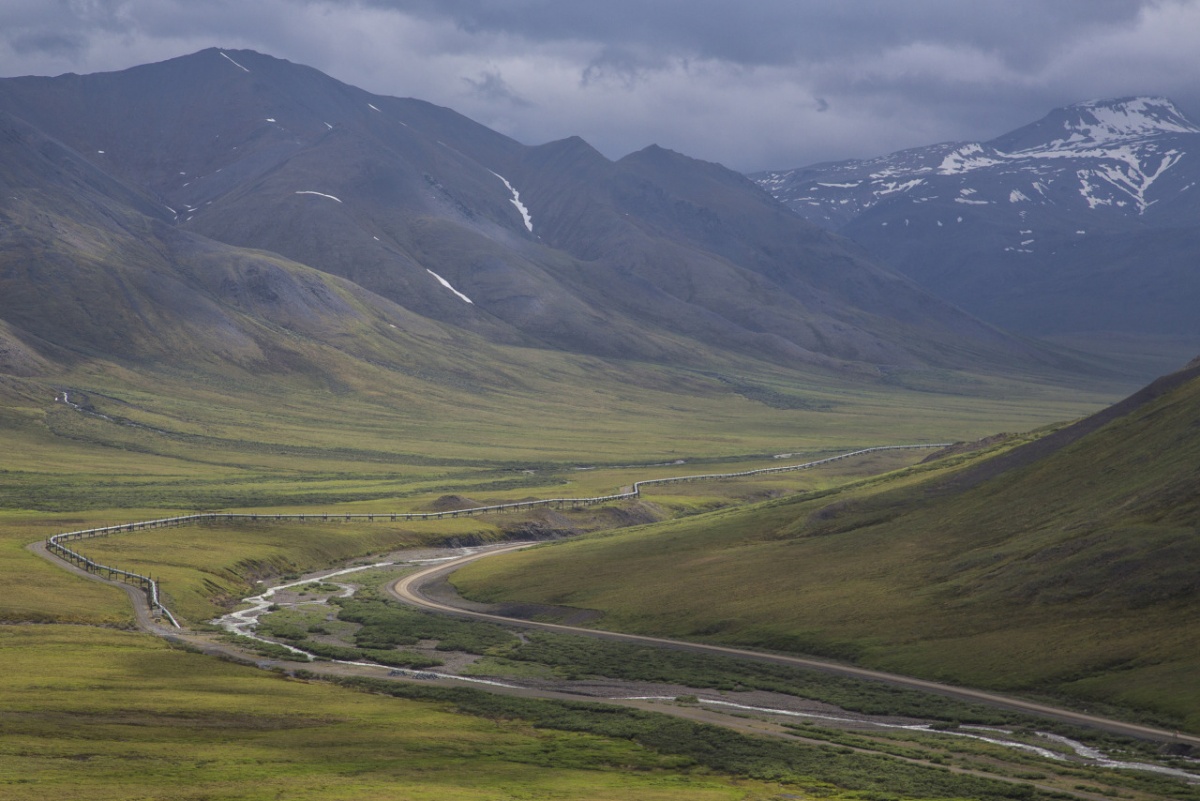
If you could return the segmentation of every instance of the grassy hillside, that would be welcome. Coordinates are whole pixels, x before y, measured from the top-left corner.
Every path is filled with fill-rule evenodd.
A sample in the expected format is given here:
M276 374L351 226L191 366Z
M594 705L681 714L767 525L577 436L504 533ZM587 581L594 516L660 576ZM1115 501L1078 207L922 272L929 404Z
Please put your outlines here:
M1112 702L1200 731L1200 592L1195 565L1200 564L1200 426L1200 372L1195 368L1082 429L1078 439L1067 433L1018 451L1005 443L980 456L959 456L865 486L769 503L556 545L478 563L457 574L454 581L473 599L546 602L603 610L603 626L840 657L889 670L989 687L1064 695L1088 704Z

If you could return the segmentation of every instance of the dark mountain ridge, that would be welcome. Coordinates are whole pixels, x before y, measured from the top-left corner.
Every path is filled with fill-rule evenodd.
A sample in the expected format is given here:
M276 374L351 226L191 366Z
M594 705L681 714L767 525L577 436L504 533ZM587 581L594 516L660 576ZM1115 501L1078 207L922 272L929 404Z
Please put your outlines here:
M578 138L529 148L450 111L418 100L378 97L307 68L249 51L212 50L116 73L0 80L0 110L66 151L93 176L93 201L119 205L172 231L178 260L181 247L253 249L342 278L417 315L483 335L492 341L616 357L704 363L706 352L741 354L786 365L822 365L872 372L879 365L1058 369L1070 361L1049 350L1003 334L922 291L906 279L871 262L861 249L798 219L748 180L726 169L652 147L613 163ZM55 251L54 233L23 228L20 235ZM19 149L4 153L6 163L27 158ZM22 187L36 186L39 179L25 175Z
M266 252L235 248L177 227L164 207L144 192L108 175L69 148L10 115L0 114L0 190L5 201L0 205L0 334L0 372L24 374L46 368L45 358L65 365L91 359L114 359L128 363L163 362L200 366L221 363L252 371L292 369L306 360L300 341L333 342L346 352L375 356L364 331L385 326L398 341L411 334L448 340L446 330L349 282Z

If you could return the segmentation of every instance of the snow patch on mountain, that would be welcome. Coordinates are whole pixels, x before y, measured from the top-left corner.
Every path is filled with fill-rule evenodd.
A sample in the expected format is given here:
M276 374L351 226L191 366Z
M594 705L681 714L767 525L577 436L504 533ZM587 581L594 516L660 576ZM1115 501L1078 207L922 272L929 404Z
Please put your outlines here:
M236 61L226 53L222 51L218 51L220 54L222 56L239 68L248 73L251 71Z
M981 144L971 143L958 148L946 156L936 171L942 175L956 175L1003 163L1003 154L993 151L989 153Z
M1058 142L1084 141L1096 144L1108 143L1167 133L1200 133L1200 127L1189 122L1170 100L1160 97L1136 97L1113 101L1091 101L1068 107L1064 111L1075 119L1068 118L1063 124L1070 136Z
M302 194L315 195L333 200L339 203L343 202L342 200L332 195L320 192L309 190L299 190L294 193L297 194Z
M453 286L447 280L437 273L427 268L427 272L432 276L444 287L449 290L466 303L474 305L472 300Z
M924 183L923 179L914 179L906 182L898 182L894 181L888 182L879 182L879 188L874 191L875 196L883 196L895 193L908 191Z
M531 234L533 231L533 225L531 216L527 208L520 200L520 193L512 185L508 180L499 174L489 170L494 175L501 180L513 196L510 200L521 214L526 228Z

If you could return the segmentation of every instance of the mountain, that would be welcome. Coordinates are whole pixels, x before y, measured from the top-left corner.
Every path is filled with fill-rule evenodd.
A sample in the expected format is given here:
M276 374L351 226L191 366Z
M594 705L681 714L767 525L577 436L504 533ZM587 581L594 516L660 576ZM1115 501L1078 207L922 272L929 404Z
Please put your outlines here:
M602 356L704 364L713 351L786 364L874 371L880 366L960 368L985 364L1058 369L1070 360L980 322L869 259L859 248L790 214L744 176L654 147L613 163L578 138L527 147L450 111L421 101L373 95L302 66L249 51L212 50L115 73L0 79L0 108L12 132L0 156L12 174L0 207L7 220L5 283L24 305L3 310L7 323L69 350L99 346L98 332L67 325L47 333L30 321L99 314L43 297L35 276L19 273L32 248L59 259L105 260L114 251L93 240L67 254L53 224L39 228L18 223L44 213L65 226L99 208L130 238L121 246L155 251L137 263L160 273L196 260L270 263L294 276L299 274L380 308L402 308L410 319L471 332L491 341ZM150 332L170 323L134 309L159 303L110 282L85 295L127 312L107 316ZM18 173L31 150L59 152L55 178ZM89 185L80 198L61 203L69 179ZM137 353L142 338L111 334ZM211 283L206 266L189 275ZM48 180L58 194L39 195ZM211 297L212 286L190 296Z
M137 363L222 364L249 371L290 371L307 362L306 349L314 343L335 344L340 351L363 358L378 358L381 337L402 346L391 352L393 361L414 336L452 342L453 332L342 279L273 254L230 246L181 229L151 193L124 183L21 120L0 112L0 275L0 372L25 376L45 372L52 361L64 366L95 359Z
M1200 698L1195 680L1200 664L1200 588L1195 567L1200 556L1200 363L1198 359L1109 408L1041 438L1000 437L951 449L887 479L580 540L495 559L455 574L455 584L474 600L566 605L605 613L599 627L838 657L877 668L967 685L1068 696L1085 706L1108 702L1154 714L1174 725L1200 726Z
M1032 335L1107 331L1200 337L1200 273L1195 268L1200 261L1200 128L1164 97L1137 97L1082 103L1055 110L1041 120L987 142L937 144L867 160L838 162L752 176L757 182L802 217L852 238L875 256L945 298L991 322Z

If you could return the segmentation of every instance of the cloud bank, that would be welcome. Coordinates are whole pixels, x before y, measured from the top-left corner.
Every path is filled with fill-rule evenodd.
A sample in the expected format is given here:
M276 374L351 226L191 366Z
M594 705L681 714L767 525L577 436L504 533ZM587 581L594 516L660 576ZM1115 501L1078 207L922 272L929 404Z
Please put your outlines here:
M793 167L824 160L871 156L937 141L990 138L1074 101L1139 94L1167 95L1193 116L1200 116L1200 1L1191 0L907 0L751 0L737 5L721 0L611 0L603 4L555 0L207 0L7 0L0 12L0 76L105 71L170 58L211 46L252 49L308 65L376 93L417 97L448 106L530 145L578 134L613 158L653 143L743 170Z

